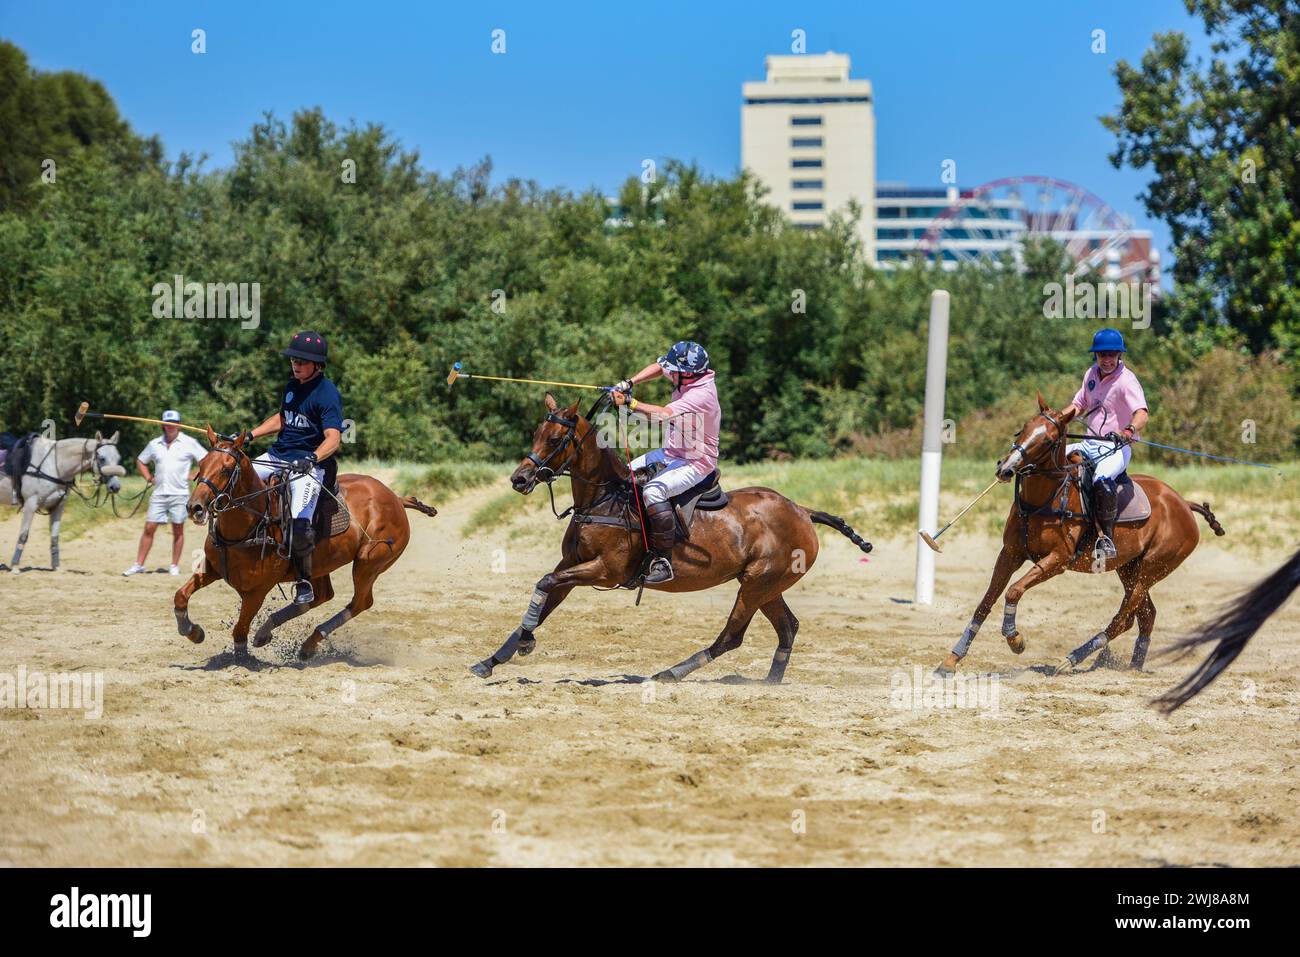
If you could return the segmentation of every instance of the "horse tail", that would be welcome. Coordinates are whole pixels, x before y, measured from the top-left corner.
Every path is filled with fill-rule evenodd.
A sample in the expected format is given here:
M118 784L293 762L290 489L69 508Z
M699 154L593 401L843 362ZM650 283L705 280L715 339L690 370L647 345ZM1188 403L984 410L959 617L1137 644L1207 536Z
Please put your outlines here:
M1217 537L1225 535L1225 531L1217 520L1208 502L1198 505L1194 503L1188 502L1188 505L1192 511L1203 516Z
M1215 643L1209 654L1193 672L1153 702L1167 715L1189 701L1212 682L1242 651L1250 639L1268 618L1280 608L1300 585L1300 549L1286 563L1235 600L1214 619L1195 633L1178 641L1160 654L1183 657L1204 644Z
M825 525L833 528L848 538L865 553L871 553L873 546L862 538L842 518L827 513L804 508L813 523Z
M405 509L413 509L431 517L436 516L437 512L435 507L423 503L413 496L408 496L401 499L402 504Z

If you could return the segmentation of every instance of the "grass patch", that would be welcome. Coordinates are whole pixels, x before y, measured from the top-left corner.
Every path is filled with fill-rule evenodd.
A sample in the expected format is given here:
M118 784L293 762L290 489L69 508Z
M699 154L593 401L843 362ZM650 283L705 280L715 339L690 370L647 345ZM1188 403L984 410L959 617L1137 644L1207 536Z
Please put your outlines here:
M396 466L396 475L391 483L394 491L401 496L412 495L424 499L436 500L501 481L510 473L511 465L477 462L428 464L402 463Z

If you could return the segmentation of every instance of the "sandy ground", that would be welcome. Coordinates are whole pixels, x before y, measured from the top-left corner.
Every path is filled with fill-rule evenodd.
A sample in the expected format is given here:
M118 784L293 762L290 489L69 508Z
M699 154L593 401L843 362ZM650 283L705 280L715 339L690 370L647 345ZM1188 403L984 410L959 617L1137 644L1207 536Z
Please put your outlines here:
M914 542L883 539L869 561L828 528L816 567L787 597L802 626L784 686L749 683L765 675L776 637L758 617L742 648L672 687L639 681L711 642L732 604L733 586L682 597L648 593L638 610L630 593L575 593L540 632L538 650L480 681L465 668L494 649L520 619L533 582L554 563L560 531L548 514L468 541L458 529L494 489L443 502L435 520L410 513L415 537L400 563L378 582L376 608L344 628L307 667L293 657L309 626L293 621L249 666L228 654L236 596L222 584L198 593L190 610L209 636L199 647L176 635L170 605L179 580L157 573L124 580L140 523L118 520L64 545L65 570L0 574L0 672L103 672L103 717L66 710L0 709L0 864L35 865L1265 865L1300 863L1299 606L1289 605L1218 684L1171 720L1145 706L1189 668L1152 661L1146 674L1099 670L1049 678L1043 669L1108 622L1121 594L1116 578L1069 575L1030 593L1020 606L1028 652L1012 656L992 617L963 666L986 683L983 708L920 707L905 686L944 657L983 589L997 548L992 539L956 539L939 559L938 602L929 609L910 605ZM1210 535L1174 577L1157 588L1157 647L1284 557L1230 550ZM49 563L44 519L40 519L24 565ZM311 618L321 621L351 595L350 580L334 577L339 598ZM0 520L0 547L8 555L18 524ZM1127 660L1133 631L1118 645ZM161 535L151 560L164 562Z

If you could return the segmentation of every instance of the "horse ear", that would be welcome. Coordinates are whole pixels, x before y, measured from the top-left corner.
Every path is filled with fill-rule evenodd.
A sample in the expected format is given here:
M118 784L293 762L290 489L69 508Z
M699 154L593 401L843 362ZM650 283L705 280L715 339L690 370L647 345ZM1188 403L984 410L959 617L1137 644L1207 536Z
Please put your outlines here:
M120 436L120 431L116 431L108 441L108 444L116 444Z
M1060 415L1060 420L1061 424L1069 423L1077 414L1077 410L1072 405Z
M210 447L215 447L217 443L218 438L210 423L205 423L207 433L207 437Z
M552 394L548 391L545 395L545 403L549 412L555 412L558 407L558 403Z
M1042 396L1041 391L1038 391L1037 396L1038 407L1040 412L1047 411L1049 407Z
M102 441L102 434L98 429L95 434L95 440L98 442Z

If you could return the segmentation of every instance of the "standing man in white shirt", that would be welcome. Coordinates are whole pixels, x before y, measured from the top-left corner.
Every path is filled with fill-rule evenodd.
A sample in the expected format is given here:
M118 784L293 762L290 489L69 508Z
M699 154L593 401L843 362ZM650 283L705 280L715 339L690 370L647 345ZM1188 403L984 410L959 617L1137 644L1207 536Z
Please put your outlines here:
M169 522L172 527L172 560L169 571L172 576L179 576L179 563L184 547L184 524L187 519L187 504L191 482L197 473L197 465L208 452L203 446L173 424L163 424L162 435L151 440L137 458L137 468L146 482L155 485L149 505L145 527L141 538L135 563L122 574L129 577L146 570L144 563L150 551L158 525ZM163 423L178 423L182 420L178 411L168 410L161 415ZM150 464L154 465L153 475L148 468Z

